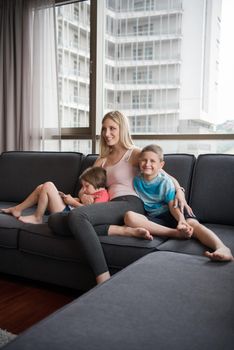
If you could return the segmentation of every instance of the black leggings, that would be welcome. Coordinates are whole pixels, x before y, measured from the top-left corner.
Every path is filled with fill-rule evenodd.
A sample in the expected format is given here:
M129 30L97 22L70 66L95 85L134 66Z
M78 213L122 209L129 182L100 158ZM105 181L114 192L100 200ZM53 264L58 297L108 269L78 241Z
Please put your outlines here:
M76 238L82 248L91 268L96 276L108 271L108 269L101 244L98 238L98 234L104 230L104 234L108 234L109 225L124 225L124 215L129 210L143 214L145 213L142 201L137 196L122 196L116 198L109 202L93 204L89 206L84 206L76 208L69 213L59 213L51 215L48 222L50 227L56 235L57 234L62 235L71 234ZM95 225L97 228L97 233L95 230ZM67 230L69 226L70 232Z

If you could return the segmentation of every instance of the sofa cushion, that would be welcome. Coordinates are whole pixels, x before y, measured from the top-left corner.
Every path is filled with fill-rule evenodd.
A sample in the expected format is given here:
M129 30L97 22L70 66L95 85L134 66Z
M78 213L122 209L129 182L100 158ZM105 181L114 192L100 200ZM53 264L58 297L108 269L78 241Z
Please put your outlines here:
M234 155L214 154L205 154L198 157L194 171L194 175L191 190L191 194L190 203L196 215L201 222L228 225L234 225L233 201L234 199Z
M186 255L162 252L156 252L144 257L114 276L108 281L98 286L42 321L18 337L6 346L7 350L43 349L58 350L70 349L89 350L99 349L106 350L143 350L161 349L188 350L207 349L218 350L223 349L232 350L234 342L233 319L234 271L234 264L208 262L205 258Z
M165 154L164 159L165 159L165 163L164 170L169 174L175 178L177 179L181 186L185 188L185 190L186 198L189 199L191 181L195 162L196 159L194 155L186 154Z
M187 240L169 239L158 246L158 250L163 251L167 251L197 255L203 255L206 250L212 251L198 241L192 238L192 239ZM230 248L233 253L234 251L234 228L233 226L213 224L203 224L207 227L214 231L221 240Z
M87 262L77 242L73 238L72 236L58 236L53 234L47 224L41 224L37 225L29 224L24 224L19 233L19 250L31 254L49 257L53 259L59 259L65 261L72 261L84 263ZM122 237L107 237L101 236L100 239L108 265L113 271L121 269L138 259L144 255L156 250L157 246L164 240L158 238L151 241L136 238Z
M89 154L85 156L84 156L82 161L79 173L79 175L81 175L83 171L89 167L92 167L98 156L97 154ZM78 193L78 190L79 192L81 185L80 187L80 183L78 180L75 192Z
M56 186L64 192L73 194L76 188L81 164L83 157L82 153L68 152L4 152L0 158L0 200L5 201L20 202L28 196L38 185L47 181L51 181L54 182Z

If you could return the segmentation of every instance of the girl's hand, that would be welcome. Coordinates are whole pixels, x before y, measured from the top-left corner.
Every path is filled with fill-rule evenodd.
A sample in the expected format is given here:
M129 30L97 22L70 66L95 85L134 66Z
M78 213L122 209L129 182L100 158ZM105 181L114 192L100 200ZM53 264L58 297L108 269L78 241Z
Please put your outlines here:
M85 205L89 205L94 203L94 199L92 195L82 194L80 197L80 199L81 203Z
M70 205L72 203L73 199L73 197L69 194L65 195L65 193L62 197L63 200L65 204Z
M187 203L184 192L180 189L182 188L178 188L176 191L176 194L174 202L174 208L177 208L177 206L184 215L184 210L191 216L195 217L195 216L192 209Z

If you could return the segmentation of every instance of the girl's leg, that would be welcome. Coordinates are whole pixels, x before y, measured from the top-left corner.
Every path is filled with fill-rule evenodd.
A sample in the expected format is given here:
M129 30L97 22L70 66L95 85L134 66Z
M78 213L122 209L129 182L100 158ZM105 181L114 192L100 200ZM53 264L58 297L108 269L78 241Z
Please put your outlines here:
M179 230L176 228L172 228L162 225L159 224L155 222L148 220L146 216L130 211L126 213L124 220L127 227L123 227L122 232L123 235L135 236L142 237L142 231L141 233L140 231L138 236L138 232L133 230L139 230L139 228L145 229L148 232L148 236L145 232L146 237L144 238L149 239L153 239L150 237L154 236L163 237L167 237L181 239L188 238L190 237L187 232L183 231L184 230ZM113 235L114 233L114 227L113 229Z
M125 197L120 197L116 200L105 203L99 203L88 206L79 207L69 213L68 222L71 232L78 241L84 252L91 268L95 274L97 283L99 283L109 278L109 272L103 252L101 244L95 231L93 226L105 224L110 225L123 225L124 214L129 210L133 210L139 212L144 213L144 209L141 200L134 196L127 196ZM53 229L53 214L49 223L51 228Z
M20 215L19 220L26 223L31 223L38 224L43 222L43 214L44 216L46 210L48 209L51 213L61 212L65 208L65 204L60 196L56 187L52 182L46 182L42 187L39 194L38 199L37 208L34 214L26 216L21 216Z
M199 223L196 219L187 219L187 222L193 227L194 231L193 236L197 239L203 244L213 250L213 252L206 251L205 254L208 257L212 260L221 261L229 261L234 260L233 256L230 249L223 243L215 233L203 225Z
M33 206L38 203L39 196L42 188L43 186L43 184L40 185L35 188L35 189L24 201L17 205L16 206L0 210L3 212L7 214L10 214L17 218L19 218L21 215L22 211Z

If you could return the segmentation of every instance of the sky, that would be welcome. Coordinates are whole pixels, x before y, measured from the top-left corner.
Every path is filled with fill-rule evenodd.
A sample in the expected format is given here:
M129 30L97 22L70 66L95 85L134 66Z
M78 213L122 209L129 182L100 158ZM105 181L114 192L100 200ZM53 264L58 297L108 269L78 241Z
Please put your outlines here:
M218 118L217 123L221 123L225 121L225 120L234 119L234 89L233 85L234 77L234 42L233 38L234 30L234 21L233 17L234 11L234 0L222 0L221 32L220 42L219 79L218 111Z

